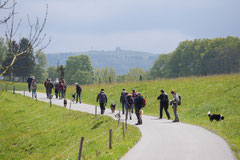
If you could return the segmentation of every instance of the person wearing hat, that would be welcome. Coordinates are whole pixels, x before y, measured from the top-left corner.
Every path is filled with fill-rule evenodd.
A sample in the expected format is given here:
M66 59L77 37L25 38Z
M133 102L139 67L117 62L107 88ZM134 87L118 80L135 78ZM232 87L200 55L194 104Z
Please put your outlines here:
M161 94L159 95L157 99L160 100L160 115L159 119L162 119L163 113L162 114L163 111L163 107L168 118L168 121L170 119L170 115L168 111L169 103L169 101L168 94L163 92L165 91L163 90L161 90Z
M33 78L32 81L31 85L32 91L32 98L36 97L34 98L38 97L36 95L37 86L37 83L35 78Z
M142 119L140 115L140 111L143 105L143 96L142 98L141 93L137 93L137 97L136 97L134 102L135 106L135 111L138 121L135 125L142 125Z
M75 83L76 87L76 95L77 95L76 99L76 103L78 103L78 97L79 99L79 103L81 103L81 96L82 88L77 82Z
M131 94L128 94L126 91L126 121L128 118L128 114L130 118L130 120L132 120L132 113L133 103L134 101Z
M124 109L126 106L126 91L124 87L123 90L121 93L120 100L121 105L122 103L122 114L124 114Z
M101 114L103 115L105 111L105 107L107 103L107 96L104 92L104 89L101 89L100 93L98 94L97 99L96 101L99 102L101 110Z
M28 87L29 92L31 92L31 86L33 78L34 77L30 77L27 79Z
M179 118L177 113L177 109L179 98L178 94L174 91L172 89L171 93L173 97L173 98L170 102L170 103L172 106L175 117L174 121L172 122L179 122Z

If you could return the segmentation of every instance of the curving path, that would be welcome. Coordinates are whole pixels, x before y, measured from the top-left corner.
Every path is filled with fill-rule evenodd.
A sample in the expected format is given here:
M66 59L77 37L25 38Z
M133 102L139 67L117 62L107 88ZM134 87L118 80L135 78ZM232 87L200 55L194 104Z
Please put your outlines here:
M236 160L234 154L224 139L200 127L183 123L172 123L171 121L163 119L160 120L156 117L143 115L143 125L137 126L140 130L142 134L142 138L140 140L125 156L120 159L125 160ZM71 107L74 110L95 114L95 106L86 104L79 104L73 103ZM49 102L44 93L38 93L38 100ZM60 100L53 98L52 103L63 107L63 100ZM112 114L110 109L106 109L105 115L111 116L116 119L113 113ZM127 122L132 125L133 125L137 122L135 114L132 120ZM26 92L27 97L32 95ZM70 102L69 100L67 108L70 107ZM98 106L98 114L100 114L100 109ZM124 120L123 115L120 120L122 121ZM17 92L22 94L24 92Z

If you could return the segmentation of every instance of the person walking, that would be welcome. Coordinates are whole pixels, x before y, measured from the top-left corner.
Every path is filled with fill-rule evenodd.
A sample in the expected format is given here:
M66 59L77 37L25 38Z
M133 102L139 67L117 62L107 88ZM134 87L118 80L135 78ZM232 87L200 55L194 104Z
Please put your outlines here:
M60 79L58 87L59 95L59 99L62 99L63 97L63 84L61 80Z
M51 79L48 79L47 87L48 93L48 99L52 94L52 90L54 86L53 85L53 81L52 83Z
M63 84L63 98L67 97L66 96L67 84L65 80L65 79L62 80Z
M103 115L105 111L105 107L107 103L107 96L104 92L104 89L101 89L100 93L98 94L96 102L97 101L98 102L99 101L100 106L101 110L101 114Z
M132 113L133 103L133 99L131 94L129 94L125 93L127 94L126 99L126 121L128 118L128 113L131 121L132 118L132 114L131 111Z
M79 102L81 105L81 96L82 88L77 82L75 83L76 87L76 97L77 95L76 99L76 103L78 103L78 99L79 97Z
M161 90L161 94L159 95L157 99L160 100L160 115L159 119L162 119L163 113L162 114L163 111L163 107L168 118L168 121L170 119L170 115L168 111L169 103L169 101L168 94L163 92L165 91L163 90Z
M35 78L33 78L32 81L31 85L32 91L32 98L37 98L36 89L37 91L37 83Z
M135 113L137 117L138 121L135 125L142 125L142 118L140 116L140 111L143 105L143 96L142 98L140 91L139 93L138 91L137 96L134 102L135 104Z
M56 99L58 99L59 92L58 89L59 82L57 77L56 80L54 82L54 87Z
M29 93L30 91L31 93L31 86L33 78L31 77L30 76L27 80Z
M126 97L126 91L124 87L123 90L121 93L120 100L121 105L122 103L122 114L124 114L124 109L126 106L126 99L125 101Z
M47 85L49 81L48 79L48 77L44 83L44 86L46 91L47 99L49 97L48 92L48 90Z
M171 91L171 93L173 97L173 98L170 102L170 103L172 106L174 112L175 118L173 122L179 122L179 118L177 112L177 108L179 100L179 96L178 95L175 91Z

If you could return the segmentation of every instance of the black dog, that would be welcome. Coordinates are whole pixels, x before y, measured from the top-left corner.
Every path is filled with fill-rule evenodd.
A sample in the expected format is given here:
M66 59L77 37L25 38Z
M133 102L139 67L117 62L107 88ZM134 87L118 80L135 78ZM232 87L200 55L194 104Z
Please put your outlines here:
M210 122L212 122L214 120L219 121L224 120L224 116L223 116L219 114L211 114L209 110L208 114Z
M67 105L67 101L68 100L64 99L64 107L68 106Z
M116 104L111 104L111 109L113 114L114 113L116 108Z
M74 103L75 99L75 94L72 94L72 103Z

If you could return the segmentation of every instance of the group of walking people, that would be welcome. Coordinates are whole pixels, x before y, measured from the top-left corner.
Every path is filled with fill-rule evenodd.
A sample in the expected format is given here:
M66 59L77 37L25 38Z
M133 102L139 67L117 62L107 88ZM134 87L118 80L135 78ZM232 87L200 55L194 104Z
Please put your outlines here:
M47 99L48 98L52 98L50 96L52 95L52 91L54 88L56 98L59 99L57 98L61 99L65 98L66 95L67 85L66 81L64 79L60 80L59 81L57 77L56 79L53 83L51 79L47 78L45 82L44 81L44 86L46 90Z
M142 117L141 115L142 111L141 109L146 105L146 101L145 100L142 96L140 92L137 92L133 89L131 93L128 93L124 87L123 89L120 96L120 102L122 105L122 114L125 114L125 118L128 119L128 116L132 121L132 117L133 111L135 108L135 113L138 121L137 121L136 125L141 125L142 123ZM170 120L170 115L168 111L169 105L169 104L172 105L173 110L175 118L172 122L179 122L179 118L177 112L177 108L181 103L181 98L175 91L171 91L172 97L173 97L171 101L169 101L169 99L168 94L163 91L165 90L160 90L161 94L156 98L161 101L160 102L160 114L159 119L162 119L163 115L163 108L167 116L168 120ZM66 94L67 84L65 80L63 79L58 81L58 77L53 83L51 79L47 78L44 84L46 91L47 98L51 97L53 88L55 91L55 95L58 100L58 98L60 99L65 98ZM103 89L102 88L100 92L97 96L97 97L96 101L99 102L101 110L101 114L104 114L106 105L108 100L107 96ZM28 78L27 82L28 84L28 89L30 93L32 90L32 97L36 97L37 84L36 80L34 76ZM76 87L76 94L74 93L72 96L74 102L76 96L76 103L81 103L81 96L82 88L77 82L75 83Z
M168 111L169 106L170 105L168 104L172 105L173 110L175 117L176 118L172 121L175 122L179 122L179 118L177 112L177 106L180 105L181 101L180 97L179 96L175 91L171 91L171 93L173 97L173 98L170 102L170 104L169 101L168 94L163 91L165 90L161 90L161 94L159 95L157 99L160 100L160 115L159 119L162 119L163 113L163 108L168 118L169 121L170 119L170 115Z
M128 93L124 87L123 89L120 96L120 102L122 105L122 114L125 114L125 118L128 119L129 116L130 120L132 119L133 109L135 109L135 113L138 121L137 121L136 125L141 125L142 123L142 117L141 115L143 111L141 109L146 105L143 103L146 103L145 99L143 97L140 92L136 92L133 88L132 93ZM181 101L180 97L175 91L171 91L171 93L173 97L171 101L169 101L169 99L168 94L163 91L165 90L161 90L161 94L156 98L159 100L160 100L160 114L159 119L162 119L163 115L163 108L167 116L168 120L170 120L170 115L168 111L169 105L169 104L172 105L173 110L175 118L173 121L174 122L179 122L179 118L177 112L177 106L180 105ZM105 94L104 89L101 89L100 93L97 96L97 97L96 101L99 102L101 110L101 114L104 114L106 105L108 100L107 97L106 92Z

